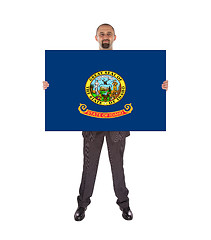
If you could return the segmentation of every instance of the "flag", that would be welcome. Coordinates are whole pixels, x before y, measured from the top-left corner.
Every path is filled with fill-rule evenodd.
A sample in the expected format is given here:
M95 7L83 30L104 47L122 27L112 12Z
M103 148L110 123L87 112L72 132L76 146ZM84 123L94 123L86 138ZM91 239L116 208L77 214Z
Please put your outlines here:
M166 131L166 92L161 87L162 83L166 80L166 50L113 50L109 51L97 50L45 50L45 80L48 81L49 85L45 92L45 130L48 131Z

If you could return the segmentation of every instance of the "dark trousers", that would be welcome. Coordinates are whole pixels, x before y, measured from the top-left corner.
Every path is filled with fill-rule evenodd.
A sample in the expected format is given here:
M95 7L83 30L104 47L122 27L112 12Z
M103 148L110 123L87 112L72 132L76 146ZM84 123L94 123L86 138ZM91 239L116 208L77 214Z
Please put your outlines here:
M125 138L117 142L112 141L109 132L97 132L94 140L92 141L85 137L84 140L84 150L83 148L84 156L84 161L82 177L78 199L77 197L79 207L86 207L91 203L90 197L92 196L98 167L100 155L104 139L104 135L106 138L107 144L112 173L113 181L113 185L116 197L118 198L117 203L121 208L125 208L129 206L128 189L126 188L124 172L123 163L123 155L125 147Z

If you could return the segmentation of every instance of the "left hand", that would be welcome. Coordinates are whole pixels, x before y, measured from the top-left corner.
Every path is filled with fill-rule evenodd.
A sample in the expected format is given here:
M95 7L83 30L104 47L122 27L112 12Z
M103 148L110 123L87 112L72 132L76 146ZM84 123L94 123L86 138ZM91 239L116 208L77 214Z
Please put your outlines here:
M165 80L162 85L162 89L163 89L167 91L168 89L168 80Z

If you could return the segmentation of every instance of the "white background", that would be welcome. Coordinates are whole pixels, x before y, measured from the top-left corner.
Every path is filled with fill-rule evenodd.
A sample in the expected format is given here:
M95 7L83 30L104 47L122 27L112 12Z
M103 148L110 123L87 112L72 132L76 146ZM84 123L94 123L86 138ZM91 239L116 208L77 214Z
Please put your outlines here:
M211 140L210 94L211 80L210 67L211 51L210 24L211 20L208 2L204 0L198 1L163 1L113 1L109 0L99 1L90 0L86 1L34 1L1 1L0 8L0 82L0 139L0 239L31 239L96 239L141 239L146 240L211 239L211 173L211 161L210 144ZM73 216L77 206L76 200L81 178L83 159L82 150L83 140L81 132L44 132L44 91L41 84L44 79L44 49L83 49L98 50L98 45L94 38L96 29L101 23L110 23L116 30L117 39L114 43L114 49L119 50L167 50L167 78L169 82L169 90L167 94L167 132L131 132L131 136L127 138L124 160L127 186L129 190L130 205L135 217L132 221L125 221L122 217L113 190L112 179L106 145L103 146L92 202L87 210L85 219L81 222L75 222Z

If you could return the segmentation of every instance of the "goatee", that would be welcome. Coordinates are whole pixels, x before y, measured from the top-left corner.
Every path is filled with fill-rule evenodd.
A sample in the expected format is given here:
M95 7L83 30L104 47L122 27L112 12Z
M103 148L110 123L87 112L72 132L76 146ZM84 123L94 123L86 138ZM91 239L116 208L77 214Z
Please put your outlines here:
M110 44L108 43L102 43L102 48L109 48Z

